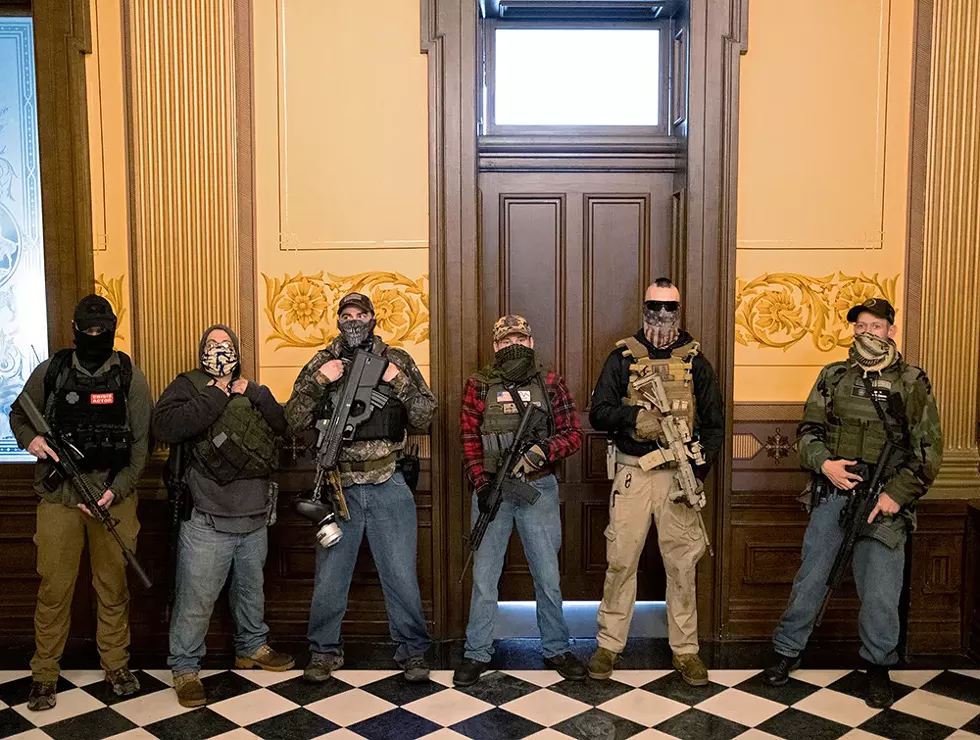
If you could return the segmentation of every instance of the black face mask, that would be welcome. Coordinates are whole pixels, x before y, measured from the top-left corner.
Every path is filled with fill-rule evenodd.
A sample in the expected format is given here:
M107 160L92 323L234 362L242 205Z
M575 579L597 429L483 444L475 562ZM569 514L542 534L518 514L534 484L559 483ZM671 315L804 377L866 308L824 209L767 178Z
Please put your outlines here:
M110 357L114 347L114 329L108 329L96 335L90 335L74 327L74 343L76 348L75 352L80 364L89 372L93 372L102 366Z
M524 383L534 374L536 367L534 349L520 344L512 344L495 352L495 363L502 377L512 383Z

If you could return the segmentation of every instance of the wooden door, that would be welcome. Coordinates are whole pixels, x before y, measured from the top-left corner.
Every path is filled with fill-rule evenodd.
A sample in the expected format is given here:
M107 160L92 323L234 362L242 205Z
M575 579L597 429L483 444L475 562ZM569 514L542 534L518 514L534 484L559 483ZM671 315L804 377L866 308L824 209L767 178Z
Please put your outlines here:
M646 172L485 172L480 175L481 228L480 259L480 362L492 358L492 324L502 313L520 313L531 323L538 360L562 373L574 396L585 435L582 450L563 464L559 471L563 543L561 553L562 590L565 600L600 600L606 565L605 528L607 524L610 487L605 465L606 437L589 426L588 409L591 392L607 356L617 341L640 328L643 291L656 276L669 273L674 174ZM501 600L534 599L533 583L516 532L511 540L499 591ZM653 527L639 568L638 599L662 599L665 592L665 577Z

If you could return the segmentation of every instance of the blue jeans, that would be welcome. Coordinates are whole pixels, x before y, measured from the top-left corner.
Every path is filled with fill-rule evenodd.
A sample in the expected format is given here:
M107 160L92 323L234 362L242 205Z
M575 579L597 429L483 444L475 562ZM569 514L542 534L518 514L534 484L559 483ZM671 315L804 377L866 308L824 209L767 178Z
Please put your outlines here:
M896 651L900 633L899 604L903 582L904 560L904 541L894 550L875 539L860 536L855 545L852 567L860 600L859 629L862 644L859 655L874 665L887 666L895 664L898 658ZM826 591L826 582L844 534L839 524L839 517L849 499L842 496L832 495L820 501L813 511L804 539L801 567L795 578L788 606L775 631L773 640L775 651L784 656L794 658L804 650L813 628Z
M351 520L338 522L343 534L339 542L330 548L317 545L316 570L308 633L311 653L342 655L341 626L347 607L348 594L362 539L366 533L382 587L391 636L396 645L395 660L401 663L409 658L423 655L430 643L422 607L417 574L417 517L415 500L400 471L396 471L390 479L382 483L348 486L344 491Z
M242 656L252 655L267 642L269 629L264 620L264 567L268 549L267 530L265 526L246 534L233 534L218 532L209 524L207 516L194 509L189 520L182 522L179 536L176 578L176 596L170 627L170 655L168 664L175 674L197 672L206 652L205 641L214 605L231 571L230 599L236 630L234 641L236 654Z
M569 650L569 631L563 615L558 555L561 543L561 533L558 486L553 474L532 482L542 495L533 505L504 498L496 516L487 528L485 536L474 557L472 594L464 657L481 662L489 662L493 653L493 629L497 610L498 584L504 563L508 543L515 524L529 565L535 588L537 621L542 641L542 652L546 658L560 655ZM475 524L479 515L477 499L474 493L471 508L471 526Z

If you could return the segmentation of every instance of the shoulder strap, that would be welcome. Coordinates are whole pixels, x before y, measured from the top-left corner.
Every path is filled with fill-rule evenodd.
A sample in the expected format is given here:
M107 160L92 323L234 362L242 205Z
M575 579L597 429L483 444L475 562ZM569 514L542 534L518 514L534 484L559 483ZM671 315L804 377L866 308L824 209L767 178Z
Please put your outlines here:
M889 421L887 416L881 405L875 396L872 384L866 373L862 373L862 380L865 388L878 416L884 427L886 435L890 442L897 446L901 446L901 439L895 438L899 436L894 433L894 425Z
M181 376L186 377L194 386L199 393L211 382L212 378L198 368L181 374Z
M617 346L625 347L628 354L632 356L634 359L641 360L649 357L649 353L640 341L632 336L617 342Z
M122 389L127 395L130 387L133 375L133 367L131 358L125 352L117 351L120 363L120 371L121 385Z
M46 406L48 398L52 392L56 391L64 382L64 376L66 371L70 368L72 357L74 350L70 349L63 349L56 352L51 358L45 373L44 380L44 402L43 406Z

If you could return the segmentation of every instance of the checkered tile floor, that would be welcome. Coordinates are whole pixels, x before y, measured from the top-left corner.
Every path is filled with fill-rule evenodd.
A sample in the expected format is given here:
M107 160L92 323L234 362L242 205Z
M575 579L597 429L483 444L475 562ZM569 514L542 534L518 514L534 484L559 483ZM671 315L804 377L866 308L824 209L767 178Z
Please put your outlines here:
M789 685L775 690L763 685L757 670L713 670L709 687L691 689L673 672L658 670L617 671L611 681L566 682L552 671L499 671L485 675L473 688L458 690L451 687L451 671L436 671L430 684L408 684L394 671L339 671L327 684L305 685L298 670L279 674L256 671L202 671L210 704L195 710L181 709L170 687L169 671L138 671L142 687L140 694L122 701L110 694L100 671L65 671L60 682L57 708L36 714L25 709L31 680L25 672L0 671L0 738L77 740L201 739L330 740L398 740L468 738L476 740L558 740L683 739L688 740L784 738L788 740L872 740L876 738L980 740L980 671L895 671L897 702L887 711L869 709L862 700L864 676L848 670L804 670L794 673Z

